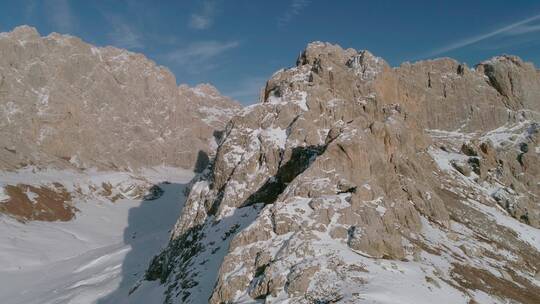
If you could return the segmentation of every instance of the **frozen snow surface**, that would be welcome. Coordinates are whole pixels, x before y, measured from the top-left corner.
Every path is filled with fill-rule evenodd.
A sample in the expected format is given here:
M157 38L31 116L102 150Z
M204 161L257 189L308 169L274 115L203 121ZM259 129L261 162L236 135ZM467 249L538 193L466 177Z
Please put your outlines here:
M193 176L193 172L172 168L151 168L137 173L92 171L84 172L48 170L34 172L30 169L0 174L0 185L17 183L40 184L56 181L66 186L81 187L107 182L114 186L145 182L149 185L157 185L164 191L162 196L153 200L123 198L113 202L107 199L89 195L81 196L74 202L79 211L74 219L68 222L34 222L22 223L4 215L0 215L0 303L4 304L117 303L160 303L163 291L157 282L148 282L138 288L134 288L142 278L150 260L168 243L169 232L180 213L185 199L184 192L186 186Z

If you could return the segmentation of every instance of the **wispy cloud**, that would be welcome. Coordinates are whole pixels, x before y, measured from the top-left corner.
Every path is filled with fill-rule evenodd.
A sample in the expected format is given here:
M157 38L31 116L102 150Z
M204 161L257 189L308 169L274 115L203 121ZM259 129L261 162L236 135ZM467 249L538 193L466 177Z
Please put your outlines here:
M283 27L293 20L293 19L301 13L305 8L311 4L311 0L292 0L289 6L285 12L280 16L278 18L278 25L279 27Z
M540 20L540 14L533 16L505 26L499 28L489 32L467 38L457 41L437 49L432 50L426 57L436 56L455 50L460 49L487 39L495 37L501 35L519 35L536 31L540 31L540 26L536 25L534 26L528 25L536 20Z
M48 0L44 2L47 13L48 18L56 30L62 33L71 33L75 30L76 24L75 18L72 13L71 8L67 0Z
M202 41L193 43L184 48L177 49L165 55L165 59L174 64L185 67L191 72L194 73L210 70L216 67L218 65L211 60L225 52L240 46L239 41L227 41L223 42L210 40L211 41Z
M112 31L108 35L111 44L118 47L122 48L131 49L144 49L143 36L138 32L131 26L121 18L113 16L109 18L112 27Z
M194 29L201 30L207 29L212 26L217 10L217 2L214 0L206 0L202 2L202 6L199 12L191 14L189 24L190 27Z
M527 34L540 31L540 24L533 24L535 25L528 24L524 24L509 30L506 34L509 35L518 35Z

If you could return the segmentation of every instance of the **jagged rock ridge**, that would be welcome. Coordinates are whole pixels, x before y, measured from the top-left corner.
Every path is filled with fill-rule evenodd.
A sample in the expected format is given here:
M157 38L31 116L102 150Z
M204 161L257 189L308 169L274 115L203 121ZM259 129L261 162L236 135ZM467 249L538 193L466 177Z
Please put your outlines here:
M229 122L212 164L194 183L182 214L173 231L169 247L153 260L147 274L148 279L159 279L167 288L165 303L248 303L260 301L266 303L435 303L538 303L540 299L540 163L539 153L540 75L533 65L511 56L497 57L471 68L448 58L401 65L395 69L367 51L345 50L336 45L317 42L309 44L293 68L277 71L267 83L261 103L244 109Z
M0 34L0 155L0 169L12 170L31 165L42 167L52 166L60 168L73 167L124 170L161 165L193 168L198 158L204 160L204 154L208 154L215 149L214 131L223 129L227 121L240 106L237 102L223 96L211 85L205 84L190 88L185 85L177 86L175 78L169 70L154 63L142 55L111 47L95 47L75 37L53 33L42 38L35 29L27 26L20 26L9 32Z

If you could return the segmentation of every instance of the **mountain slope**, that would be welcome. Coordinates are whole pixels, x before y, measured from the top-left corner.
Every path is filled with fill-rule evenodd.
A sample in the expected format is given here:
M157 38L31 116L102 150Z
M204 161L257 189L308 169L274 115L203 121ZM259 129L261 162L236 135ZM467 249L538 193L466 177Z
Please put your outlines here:
M142 55L111 47L95 47L75 37L53 33L42 38L34 28L21 26L8 33L0 33L0 303L147 303L163 296L161 286L155 286L133 289L143 277L149 259L166 245L170 228L174 223L185 201L184 190L194 174L193 170L204 168L215 151L222 130L229 119L241 107L238 103L222 95L210 84L202 84L192 88L185 85L177 86L175 78L166 68L158 66Z
M30 171L8 176L4 173L0 175L0 180L23 180L27 183L51 180L66 185L72 185L87 191L104 181L111 182L116 190L136 183L141 186L154 185L163 190L159 196L119 198L113 203L107 198L88 191L84 197L74 197L78 211L76 217L67 222L55 222L33 221L23 223L7 216L0 216L0 302L8 304L85 303L151 303L162 297L163 290L158 286L149 286L144 290L139 290L128 298L129 292L142 277L148 260L167 244L170 229L183 206L185 198L184 192L186 185L193 176L193 171L175 169L146 170L139 174L106 171L85 173L63 170L34 173Z
M27 165L64 167L112 169L121 170L162 165L194 168L197 160L207 154L215 148L213 131L221 130L234 112L240 108L239 103L222 96L212 85L200 85L192 89L184 85L177 87L175 77L165 68L157 65L142 55L111 47L98 48L86 43L75 37L53 33L42 38L33 27L21 26L8 33L0 34L0 151L0 169L16 169Z
M175 167L198 170L205 167L211 155L215 154L216 142L225 124L240 107L237 102L223 96L210 84L202 84L192 88L185 85L177 86L174 76L165 68L157 65L143 55L112 47L95 47L75 37L53 33L42 38L35 28L21 26L8 33L0 33L0 146L0 212L22 220L68 221L74 218L78 210L77 203L100 196L113 201L124 198L140 200L152 185L128 178L119 182L114 179L100 179L100 183L92 184L90 189L82 189L74 183L50 179L49 171L64 170L58 176L90 173L89 178L103 176L97 171L134 172L152 168Z
M244 109L229 122L213 163L193 185L182 214L175 226L168 248L155 257L147 273L147 280L159 280L167 287L165 303L337 303L540 303L540 157L539 153L540 77L535 67L512 56L496 57L472 69L451 59L425 61L393 68L367 51L343 50L339 46L317 42L309 45L299 58L296 67L279 71L268 81L261 103Z

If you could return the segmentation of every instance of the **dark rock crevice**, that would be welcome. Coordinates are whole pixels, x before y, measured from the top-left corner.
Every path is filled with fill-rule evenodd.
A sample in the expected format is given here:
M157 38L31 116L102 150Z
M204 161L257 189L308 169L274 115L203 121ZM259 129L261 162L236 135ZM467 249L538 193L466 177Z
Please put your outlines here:
M244 206L252 205L257 203L272 204L285 189L289 183L293 181L296 177L306 170L315 159L325 151L326 146L309 146L307 147L297 147L292 150L292 154L289 161L280 166L276 174L268 179L257 191L250 195L243 205Z

